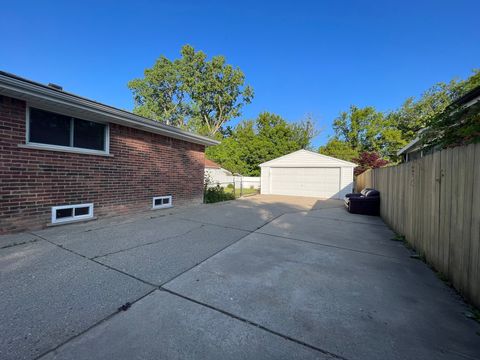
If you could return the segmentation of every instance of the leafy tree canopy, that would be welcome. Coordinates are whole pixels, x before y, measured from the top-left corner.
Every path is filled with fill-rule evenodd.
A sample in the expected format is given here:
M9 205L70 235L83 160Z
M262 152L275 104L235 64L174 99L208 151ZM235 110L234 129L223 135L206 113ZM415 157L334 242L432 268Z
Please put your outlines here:
M389 117L382 113L377 111L374 107L370 106L362 108L351 106L348 112L343 112L334 120L333 125L335 133L337 139L346 143L353 152L358 154L362 152L377 152L383 157L391 159L395 158L396 149L408 143L402 136L401 130L397 128L395 123Z
M458 136L462 136L466 139L473 138L478 130L478 124L471 113L461 129L448 129L444 127L452 123L452 119L447 119L443 110L456 99L480 84L480 73L477 69L467 80L453 80L448 83L438 83L426 91L418 98L408 98L397 110L386 112L379 112L373 107L369 106L362 108L352 105L348 111L340 113L338 117L333 121L333 128L335 132L335 141L340 141L344 144L336 142L324 146L318 151L330 151L341 146L347 146L355 153L370 152L375 152L392 163L400 160L396 154L398 150L418 136L418 130L429 127L431 131L425 132L424 136L434 133L436 134L428 140L431 144L432 139L439 139L444 134L451 139L446 143L456 143L452 139L456 138L458 143Z
M436 84L423 93L418 99L412 97L407 99L400 108L387 114L392 121L401 131L403 137L410 141L414 139L417 135L418 131L426 127L438 116L443 113L447 106L455 100L467 92L480 85L480 70L474 70L472 75L468 78L464 80L455 79L447 83L440 83Z
M257 119L242 121L234 128L227 128L224 132L224 137L220 145L207 148L206 155L211 159L217 162L227 169L233 172L248 176L260 176L259 164L303 148L308 148L313 137L317 135L313 122L310 118L300 122L294 123L289 123L279 116L271 113L266 112L260 114Z
M448 106L441 112L427 119L425 130L420 135L421 140L427 148L435 147L439 147L443 148L469 144L470 143L476 143L480 141L480 103L478 102L468 107L460 104L453 104ZM480 85L480 71L476 71L474 75L462 83L457 84L455 96L457 98Z
M350 144L337 138L333 138L328 141L326 145L319 147L319 153L330 156L340 159L348 161L352 161L357 158L359 154L357 150L351 148Z
M245 86L245 76L241 70L228 64L223 56L216 56L208 61L206 54L201 51L196 51L189 45L184 45L181 50L181 58L172 61L162 55L151 68L145 70L143 78L135 79L129 82L128 86L133 92L135 104L134 112L140 115L172 125L182 127L206 135L214 136L219 133L228 121L241 115L242 108L253 100L253 89L249 86Z
M421 134L421 140L427 148L438 146L442 148L457 146L480 142L480 101L468 107L460 106L449 107L448 110L437 116L428 122L428 126Z

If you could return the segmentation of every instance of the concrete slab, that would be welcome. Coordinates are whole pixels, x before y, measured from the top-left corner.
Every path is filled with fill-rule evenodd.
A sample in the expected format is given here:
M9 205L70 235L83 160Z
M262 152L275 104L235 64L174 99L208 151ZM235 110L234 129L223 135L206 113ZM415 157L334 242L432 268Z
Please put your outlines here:
M358 252L294 241L255 233L250 235L222 252L165 285L167 289L261 325L278 332L350 359L474 359L480 357L479 324L462 316L467 307L421 262L411 259L410 262Z
M350 222L367 224L383 226L387 226L380 217L376 216L371 216L355 214L349 213L343 206L341 207L324 209L308 211L306 214L308 216L321 218L332 219L340 221L346 221Z
M118 224L94 230L73 233L63 232L64 228L59 234L52 232L42 235L47 239L66 248L75 252L91 258L100 256L139 246L185 234L198 228L202 225L195 222L179 219L172 216L167 216L151 219L141 219L135 222Z
M203 225L186 234L182 235L149 245L142 246L103 257L97 258L98 261L125 272L150 283L159 285L187 270L248 234L248 232L239 230L208 225Z
M16 233L18 234L14 234L2 235L0 237L0 249L22 244L33 242L40 240L40 238L34 235L27 233Z
M151 287L124 275L64 250L44 241L0 249L0 358L5 360L10 359L31 359L60 344L72 336L83 331L116 311L118 307L127 302L131 302L151 291Z
M410 254L401 242L389 240L396 236L388 227L347 221L339 221L332 219L308 216L309 213L303 212L304 213L285 214L258 230L261 233L307 241L325 245L339 247L381 255L409 259ZM320 210L326 213L330 212L337 209L329 209L327 210Z
M240 229L249 231L253 231L261 227L271 220L280 215L286 213L290 213L314 209L338 207L342 206L342 202L335 200L323 200L316 198L287 196L269 195L258 195L240 199L235 201L230 201L222 203L209 204L199 208L185 210L176 214L178 217L207 224L212 224Z
M226 227L230 227L249 231L253 231L262 226L269 221L277 216L281 215L284 211L273 206L264 205L252 206L250 202L244 201L228 201L230 202L212 204L200 211L193 210L180 213L176 215L181 218L207 224L213 224Z
M109 321L101 324L90 331L43 358L43 360L64 359L88 360L103 359L129 360L134 359L220 359L332 359L321 353L277 336L208 308L199 305L162 291L157 291L135 304L128 311L117 315Z
M287 209L286 212L299 211L312 210L328 208L343 207L343 201L334 199L324 199L312 197L277 195L258 195L242 199L240 201L246 201L252 205L271 205Z
M131 223L143 219L148 218L148 213L142 213L109 217L104 218L102 217L91 220L76 222L68 224L61 224L31 231L31 233L44 237L53 236L59 236L67 234L71 234L99 229L111 226L114 226L122 224Z

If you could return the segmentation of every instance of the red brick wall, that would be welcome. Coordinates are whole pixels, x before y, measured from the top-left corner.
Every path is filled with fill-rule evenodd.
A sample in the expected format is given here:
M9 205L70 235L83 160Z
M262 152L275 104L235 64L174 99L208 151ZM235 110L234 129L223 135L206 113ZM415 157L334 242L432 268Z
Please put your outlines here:
M18 144L25 144L25 113L26 105L24 101L0 96L0 233L12 232L43 227L51 221L51 206L94 202L94 215L100 217L148 210L152 207L152 196L173 195L173 205L201 202L203 193L204 155L204 146L170 138L110 123L110 153L112 157L20 148Z

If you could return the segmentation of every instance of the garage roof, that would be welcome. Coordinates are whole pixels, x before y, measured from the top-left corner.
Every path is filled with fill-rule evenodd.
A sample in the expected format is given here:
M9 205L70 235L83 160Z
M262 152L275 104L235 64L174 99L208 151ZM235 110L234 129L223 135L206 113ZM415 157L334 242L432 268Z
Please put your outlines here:
M354 167L358 166L354 163L321 154L314 152L302 149L286 155L280 157L266 162L259 165L261 167L330 167Z

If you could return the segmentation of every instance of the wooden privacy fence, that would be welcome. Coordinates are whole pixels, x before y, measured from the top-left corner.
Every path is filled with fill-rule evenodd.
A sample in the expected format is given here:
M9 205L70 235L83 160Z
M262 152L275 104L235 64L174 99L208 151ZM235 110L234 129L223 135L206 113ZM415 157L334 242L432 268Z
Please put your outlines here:
M414 161L395 166L367 171L357 177L356 186L357 192L366 187L373 187L381 192L381 215L385 222L398 233L405 236L406 240L421 254L425 256L428 263L448 278L456 289L475 305L480 308L480 143L439 151Z

